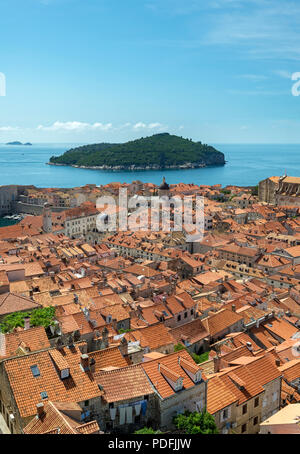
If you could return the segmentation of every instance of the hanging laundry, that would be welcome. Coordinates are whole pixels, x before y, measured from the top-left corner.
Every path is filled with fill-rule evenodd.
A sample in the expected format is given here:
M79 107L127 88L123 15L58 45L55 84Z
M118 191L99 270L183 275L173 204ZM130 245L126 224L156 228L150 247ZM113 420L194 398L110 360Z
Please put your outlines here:
M131 424L132 422L132 413L133 407L131 406L127 407L126 408L126 422L127 424Z
M135 404L135 412L136 416L139 416L141 411L141 404L137 404L136 406Z
M110 412L111 420L113 420L114 422L116 415L116 410L118 409L114 408L110 408Z
M149 403L145 400L144 400L141 405L142 411L142 416L145 416L147 408L147 403Z
M126 424L125 423L125 416L126 408L124 407L119 407L120 419L120 425Z

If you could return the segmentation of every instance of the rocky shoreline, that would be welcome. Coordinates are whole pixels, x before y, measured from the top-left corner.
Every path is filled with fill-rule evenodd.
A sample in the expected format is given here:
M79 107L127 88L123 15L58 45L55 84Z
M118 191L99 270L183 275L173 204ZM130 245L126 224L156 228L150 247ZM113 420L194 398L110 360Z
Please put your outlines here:
M67 166L76 168L97 170L120 171L125 170L125 171L148 170L163 170L167 169L172 170L189 169L198 168L202 168L210 166L216 166L225 165L226 161L223 163L206 164L204 163L186 163L179 165L168 165L161 167L157 165L145 166L135 166L137 165L125 166L120 165L118 166L109 166L105 165L101 166L81 166L73 164L69 164L55 163L50 162L46 163L47 165L58 166Z

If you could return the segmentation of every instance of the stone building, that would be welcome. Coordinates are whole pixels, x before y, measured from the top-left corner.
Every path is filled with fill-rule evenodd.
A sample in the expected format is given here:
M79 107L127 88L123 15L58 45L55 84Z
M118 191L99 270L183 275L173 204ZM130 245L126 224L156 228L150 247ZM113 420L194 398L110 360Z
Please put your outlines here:
M162 355L160 358L149 361L143 362L141 366L144 370L156 394L158 405L158 416L157 423L162 431L174 429L173 418L179 414L183 413L187 410L193 412L201 412L206 406L206 396L207 380L200 367L185 350L180 350L182 351L167 355Z
M259 182L258 187L258 192L259 200L260 202L264 202L272 204L275 204L275 192L278 187L278 185L280 177L274 176L273 176Z
M258 189L259 201L273 204L279 206L300 206L300 177L292 177L285 175L280 177L278 176L273 176L259 182Z
M100 398L103 393L99 388L91 372L89 358L86 352L86 343L81 342L68 346L63 346L33 352L23 356L13 357L0 361L0 410L12 433L22 433L23 428L36 416L36 405L45 400L49 400L61 402L75 402L81 407L81 421L86 422L94 419L100 413Z
M296 206L300 206L300 177L294 177L284 176L279 179L278 187L275 192L275 204L279 206L287 206L291 205Z
M140 428L147 426L157 427L158 415L158 407L155 393L144 372L140 364L117 369L112 367L107 367L95 373L94 377L100 389L103 393L101 400L101 405L97 419L99 424L106 432L115 433L132 433Z

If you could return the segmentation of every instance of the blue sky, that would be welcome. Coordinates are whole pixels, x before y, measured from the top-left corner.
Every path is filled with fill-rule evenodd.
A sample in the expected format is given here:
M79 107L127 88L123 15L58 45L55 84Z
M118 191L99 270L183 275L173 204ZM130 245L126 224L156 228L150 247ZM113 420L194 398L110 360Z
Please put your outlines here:
M300 97L292 96L291 73L300 72L300 2L287 0L124 0L0 0L0 72L6 76L6 96L0 96L0 142L15 140L39 142L118 142L165 131L209 143L300 143Z

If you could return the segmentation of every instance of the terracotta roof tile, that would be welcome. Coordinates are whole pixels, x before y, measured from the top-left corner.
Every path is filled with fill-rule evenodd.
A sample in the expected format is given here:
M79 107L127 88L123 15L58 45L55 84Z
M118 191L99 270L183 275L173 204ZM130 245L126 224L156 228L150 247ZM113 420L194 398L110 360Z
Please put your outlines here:
M145 395L150 395L155 393L150 385L148 380L142 369L141 365L135 365L109 371L100 371L95 374L95 379L99 385L100 384L104 391L103 399L104 399L108 402L114 402L141 397Z
M187 351L183 350L182 351L170 354L163 357L142 363L142 366L152 384L163 399L171 396L176 393L163 374L159 369L158 364L160 364L160 369L163 365L164 370L171 371L174 379L179 377L183 377L183 388L186 389L195 386L195 384L185 370L186 366L185 361L181 362L183 359L192 364L199 369L201 369L194 361ZM205 381L206 377L203 373L202 377Z
M50 350L31 354L13 359L4 360L4 365L12 391L20 413L21 417L27 417L36 414L36 404L41 401L41 392L46 392L50 400L65 402L78 402L101 396L100 392L97 385L90 372L83 372L80 366L80 362L81 352L78 345L84 345L84 343L77 344L72 348L64 347L61 353L70 369L70 377L61 379L50 356ZM37 366L39 374L35 377L30 367Z

